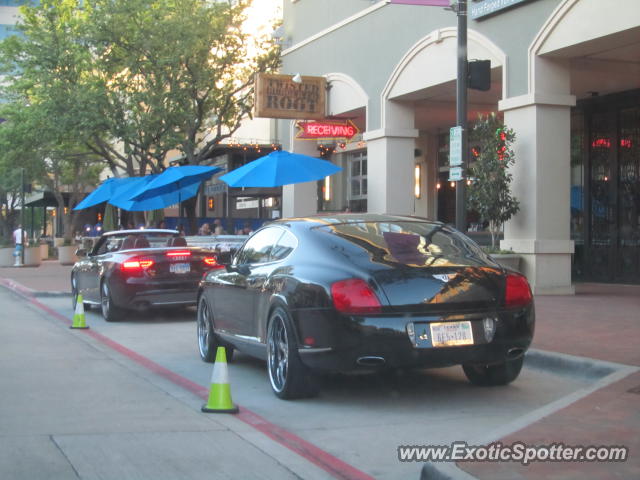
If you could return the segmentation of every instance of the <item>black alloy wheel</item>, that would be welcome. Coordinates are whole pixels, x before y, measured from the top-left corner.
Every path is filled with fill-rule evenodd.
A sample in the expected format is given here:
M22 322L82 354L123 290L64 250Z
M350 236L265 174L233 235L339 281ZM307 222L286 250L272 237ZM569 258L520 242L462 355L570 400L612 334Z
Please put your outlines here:
M76 275L72 275L71 280L71 288L72 308L74 312L77 305L77 300L79 292ZM83 302L83 307L85 311L91 310L91 305L86 302Z
M77 307L78 290L77 283L77 279L75 275L71 275L71 290L72 304L72 308L75 312L76 305Z
M464 372L470 382L475 385L482 386L494 386L507 385L517 378L522 368L524 360L524 354L518 358L510 360L506 360L501 363L489 365L463 365Z
M202 295L198 301L197 312L197 332L199 352L202 360L209 363L215 362L218 346L222 346L215 335L213 317L210 307ZM225 346L226 359L229 364L233 358L234 351L233 347Z
M197 308L197 328L198 344L200 355L203 361L211 363L215 361L216 351L218 345L216 341L213 329L213 322L210 309L204 297L200 297Z
M107 322L113 322L119 320L122 313L121 309L114 305L109 286L108 285L108 281L106 279L102 281L101 288L101 309L103 317Z
M267 364L270 383L275 395L283 399L291 399L312 396L317 393L314 381L307 369L300 360L290 318L285 309L278 306L272 313L269 320L267 335Z

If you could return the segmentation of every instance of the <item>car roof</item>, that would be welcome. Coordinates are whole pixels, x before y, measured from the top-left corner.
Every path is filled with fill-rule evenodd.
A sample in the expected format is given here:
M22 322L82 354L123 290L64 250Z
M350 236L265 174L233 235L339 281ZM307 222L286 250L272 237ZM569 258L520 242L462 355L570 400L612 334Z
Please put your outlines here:
M117 230L110 231L104 233L103 236L126 235L130 235L146 233L163 233L176 234L180 233L176 230L166 229L148 229L139 229Z
M441 225L444 223L416 216L387 214L365 213L318 213L320 214L304 217L284 218L275 220L268 225L287 224L291 225L295 224L302 226L306 225L310 228L314 228L339 224L360 223L364 222L367 223L393 222L419 222L428 223L436 225Z

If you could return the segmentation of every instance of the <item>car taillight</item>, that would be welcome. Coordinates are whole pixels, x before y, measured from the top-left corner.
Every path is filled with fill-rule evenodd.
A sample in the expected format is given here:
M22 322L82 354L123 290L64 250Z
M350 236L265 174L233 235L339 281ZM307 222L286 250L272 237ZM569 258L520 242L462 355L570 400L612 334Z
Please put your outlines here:
M520 307L529 304L533 299L530 287L525 276L518 274L508 274L506 280L505 303L505 307Z
M185 250L187 251L171 251L166 253L166 256L169 257L184 257L189 256L191 255L191 251Z
M350 314L379 313L381 310L381 305L378 298L367 282L361 279L348 279L333 283L331 286L331 292L335 308L341 313Z
M136 257L134 257L122 263L121 269L125 271L130 272L140 271L144 269L147 269L154 265L155 262L151 259L143 259Z
M204 257L203 260L206 266L207 266L214 269L217 268L224 268L224 266L217 263L217 258L215 257Z

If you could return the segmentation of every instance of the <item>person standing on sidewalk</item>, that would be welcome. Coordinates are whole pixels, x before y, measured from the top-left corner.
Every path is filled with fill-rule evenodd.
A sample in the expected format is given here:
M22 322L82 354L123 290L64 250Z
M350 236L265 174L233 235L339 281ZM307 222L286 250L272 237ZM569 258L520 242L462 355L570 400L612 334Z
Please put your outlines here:
M25 234L22 227L20 223L13 233L13 238L15 246L14 254L15 260L14 266L21 266L22 252L24 247L25 239Z

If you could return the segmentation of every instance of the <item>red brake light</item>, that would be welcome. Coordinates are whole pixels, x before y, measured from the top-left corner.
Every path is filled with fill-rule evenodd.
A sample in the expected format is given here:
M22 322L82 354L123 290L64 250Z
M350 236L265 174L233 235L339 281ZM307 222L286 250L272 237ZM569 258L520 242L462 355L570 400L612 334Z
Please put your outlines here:
M204 256L203 261L207 266L215 269L216 268L223 268L223 265L218 264L217 262L217 258L215 257L205 257Z
M331 292L335 308L342 313L350 314L379 313L381 309L381 305L376 295L369 285L363 279L348 279L331 284Z
M134 271L138 270L147 269L154 265L154 261L150 259L142 259L138 257L134 257L122 263L121 269L127 271Z
M505 307L520 307L529 304L533 299L530 287L525 276L518 274L508 274L506 280L505 303Z
M191 251L187 250L183 251L171 251L166 253L166 256L169 257L185 256L189 256L191 255Z

